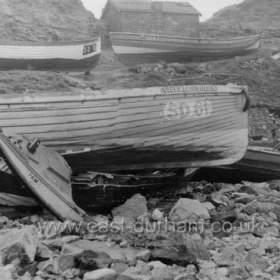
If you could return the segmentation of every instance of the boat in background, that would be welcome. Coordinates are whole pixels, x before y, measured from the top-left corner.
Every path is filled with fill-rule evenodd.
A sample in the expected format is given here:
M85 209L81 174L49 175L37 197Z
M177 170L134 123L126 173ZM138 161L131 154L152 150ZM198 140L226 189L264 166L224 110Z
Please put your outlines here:
M267 147L249 146L243 158L231 166L232 168L237 169L243 171L247 173L253 173L260 177L260 176L265 177L269 180L276 179L280 179L280 152L271 148Z
M56 216L62 220L83 221L86 214L84 211L75 204L72 198L71 179L71 169L62 157L56 152L44 146L36 139L31 142L26 137L18 137L8 138L2 133L0 133L0 148L5 160L12 170L14 175L18 177L21 182L31 191L38 200ZM18 197L13 197L12 202L14 203L18 201ZM25 201L26 204L31 201Z
M249 103L246 87L232 86L200 85L191 86L175 86L97 91L37 94L0 94L0 125L6 135L22 135L31 139L38 138L46 145L62 154L74 172L85 172L89 171L108 172L124 170L139 170L173 168L206 167L231 164L239 160L244 156L248 142L248 120L247 111Z
M94 39L81 41L67 42L26 42L16 41L10 42L0 41L0 70L25 70L56 71L89 71L96 67L99 61L101 53L101 41L99 37Z
M155 63L162 61L169 63L179 62L180 63L195 61L200 61L245 55L255 52L260 48L260 35L255 35L244 37L240 37L221 39L203 38L181 37L170 36L155 34L129 33L127 32L110 32L110 38L114 52L122 63L127 66L133 66L139 64L144 64Z

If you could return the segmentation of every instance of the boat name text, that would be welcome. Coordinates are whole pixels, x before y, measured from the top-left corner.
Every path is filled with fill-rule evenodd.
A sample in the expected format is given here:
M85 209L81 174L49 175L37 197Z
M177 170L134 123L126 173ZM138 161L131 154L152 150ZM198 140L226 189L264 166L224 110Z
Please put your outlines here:
M28 176L33 182L38 183L39 181L40 180L33 175L34 174L29 173Z
M164 115L165 120L170 121L178 120L202 118L211 116L213 112L213 107L211 101L207 100L187 100L189 101L179 102L173 101L165 104L163 113Z
M144 40L151 41L159 41L160 39L160 37L156 35L154 35L144 34L143 36Z
M91 44L89 45L85 45L83 49L83 55L85 55L95 52L97 48L97 45L95 44Z
M173 86L165 87L161 88L161 93L165 94L174 93L190 93L190 92L194 93L199 92L197 93L204 92L216 92L218 91L217 86L211 85L195 85L193 86Z

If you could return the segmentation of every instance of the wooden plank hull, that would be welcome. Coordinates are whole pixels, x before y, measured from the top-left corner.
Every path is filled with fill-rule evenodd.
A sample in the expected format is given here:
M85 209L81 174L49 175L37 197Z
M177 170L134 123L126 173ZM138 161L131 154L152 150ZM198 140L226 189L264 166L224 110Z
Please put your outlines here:
M163 174L153 175L153 172L141 174L143 176L131 175L109 174L109 179L105 180L101 183L99 179L95 180L87 180L87 176L72 177L72 189L73 199L77 205L88 211L107 211L123 203L134 195L139 193L147 198L160 197L168 195L168 193L174 193L174 191L187 182L195 175L198 170L199 169L191 168L186 170L184 176L176 173L168 174ZM0 172L0 190L0 205L11 207L34 207L38 206L31 193L28 193L28 189L20 185L12 174L8 174L4 172Z
M179 37L147 34L116 32L112 32L110 35L114 51L122 63L128 66L132 66L138 64L142 64L155 63L160 61L164 61L169 63L176 62L180 63L213 59L218 59L227 57L231 57L239 55L245 55L257 51L260 46L260 36L254 36L225 39L210 39Z
M0 70L22 70L57 71L84 71L91 70L96 67L99 61L101 53L101 46L100 39L95 39L80 42L58 43L34 43L26 42L18 43L20 42L6 43L0 42Z
M25 135L29 138L39 138L47 145L62 153L74 171L86 171L90 170L101 171L186 167L203 167L234 163L243 157L248 143L247 113L244 109L245 100L244 95L245 88L239 87L217 86L177 86L171 87L122 90L97 91L88 93L50 94L44 95L0 95L0 126L7 135L17 134Z
M259 147L249 147L244 156L239 162L235 163L232 167L233 168L252 173L256 173L256 174L265 176L269 176L269 179L280 179L280 152L277 152L270 149Z

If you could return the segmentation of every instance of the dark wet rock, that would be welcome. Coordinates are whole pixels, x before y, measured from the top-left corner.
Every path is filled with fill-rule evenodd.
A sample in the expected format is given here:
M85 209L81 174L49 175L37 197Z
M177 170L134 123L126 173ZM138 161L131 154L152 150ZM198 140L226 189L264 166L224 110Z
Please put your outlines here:
M80 248L67 244L65 244L62 249L61 254L58 258L58 266L61 271L66 271L66 270L75 268L76 264L76 259L84 250Z
M148 211L146 198L143 196L139 194L136 194L125 202L124 204L113 209L112 212L113 216L128 217L136 219L138 217L142 215Z
M107 268L111 265L112 261L112 260L108 254L104 252L96 252L89 250L85 250L84 252L79 255L75 257L76 267L82 270L94 270L98 269Z

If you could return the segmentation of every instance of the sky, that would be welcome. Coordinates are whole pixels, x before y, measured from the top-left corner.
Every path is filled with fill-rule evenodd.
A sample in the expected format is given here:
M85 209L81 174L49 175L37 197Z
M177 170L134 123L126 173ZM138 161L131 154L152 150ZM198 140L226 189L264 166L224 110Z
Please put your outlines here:
M203 14L202 15L201 21L207 20L209 18L217 11L227 6L237 4L242 2L244 0L167 0L169 1L178 2L182 2L187 1ZM85 7L92 12L99 19L102 11L103 6L104 7L107 0L82 0L84 4Z

